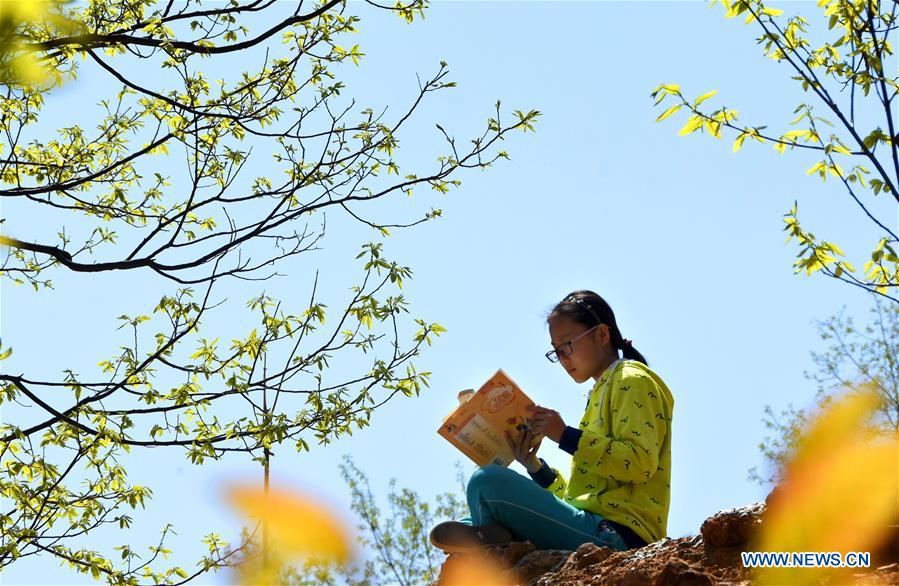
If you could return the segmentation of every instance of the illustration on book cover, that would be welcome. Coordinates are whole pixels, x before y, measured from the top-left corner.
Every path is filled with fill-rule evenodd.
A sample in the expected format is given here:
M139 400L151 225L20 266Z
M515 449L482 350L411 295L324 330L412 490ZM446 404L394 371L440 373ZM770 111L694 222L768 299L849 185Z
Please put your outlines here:
M507 430L512 437L517 437L527 426L527 406L535 404L502 370L498 370L476 393L472 388L458 393L459 405L450 415L445 418L438 432L478 465L482 466L493 463L505 466L509 465L514 459L505 437Z

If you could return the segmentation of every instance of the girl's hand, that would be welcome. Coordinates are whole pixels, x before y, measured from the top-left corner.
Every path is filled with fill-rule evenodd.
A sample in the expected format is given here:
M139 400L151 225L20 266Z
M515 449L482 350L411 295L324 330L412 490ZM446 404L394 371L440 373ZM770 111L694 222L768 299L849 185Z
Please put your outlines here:
M566 426L563 420L558 412L550 409L535 405L532 405L525 408L535 414L529 420L531 430L534 435L544 435L553 441L559 443Z
M522 464L530 474L538 471L542 465L536 455L540 445L542 438L533 443L535 435L525 428L517 438L513 438L507 430L505 436L511 450L516 461Z

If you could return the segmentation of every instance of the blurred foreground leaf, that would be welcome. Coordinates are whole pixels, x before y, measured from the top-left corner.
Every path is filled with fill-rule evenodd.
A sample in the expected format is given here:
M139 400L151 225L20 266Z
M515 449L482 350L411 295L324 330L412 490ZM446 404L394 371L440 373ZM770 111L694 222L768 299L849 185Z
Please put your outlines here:
M441 583L447 586L461 586L484 585L496 586L515 585L517 581L504 574L503 569L496 561L485 555L470 554L449 560L444 567Z
M0 83L12 85L39 86L50 86L60 83L62 79L52 66L41 60L39 52L28 45L36 39L43 40L52 34L73 34L79 31L79 23L68 18L59 13L60 0L0 0ZM27 36L22 34L25 29L30 30Z
M242 584L275 584L275 578L284 560L288 558L315 558L344 563L352 556L350 534L338 520L336 515L314 499L301 494L284 490L270 489L267 494L264 489L242 485L236 485L227 490L228 499L236 509L247 516L267 524L271 537L268 564L260 559L250 560L242 569L240 580Z
M762 552L871 552L881 543L899 510L899 441L895 436L885 439L866 434L864 423L878 407L879 399L866 387L841 399L814 421L800 443L795 458L787 464L783 486L769 504L758 547ZM823 568L763 568L756 574L759 584L815 584L822 576L841 570Z

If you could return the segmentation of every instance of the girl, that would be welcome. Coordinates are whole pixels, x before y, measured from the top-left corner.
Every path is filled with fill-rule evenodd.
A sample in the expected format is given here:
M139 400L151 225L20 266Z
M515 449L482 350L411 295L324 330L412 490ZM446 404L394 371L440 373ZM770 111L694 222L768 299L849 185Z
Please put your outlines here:
M531 540L538 548L574 550L587 541L619 551L639 547L665 537L670 495L670 457L673 396L665 384L647 365L644 357L621 334L610 306L592 291L574 291L554 307L547 320L553 349L545 355L552 362L559 362L575 382L596 381L588 397L585 413L577 427L567 426L558 412L542 406L533 406L529 429L516 438L506 435L515 457L528 471L530 479L504 467L491 464L476 471L466 487L470 518L438 524L430 534L432 544L447 552L465 551L515 540ZM573 456L569 481L537 455L543 436Z

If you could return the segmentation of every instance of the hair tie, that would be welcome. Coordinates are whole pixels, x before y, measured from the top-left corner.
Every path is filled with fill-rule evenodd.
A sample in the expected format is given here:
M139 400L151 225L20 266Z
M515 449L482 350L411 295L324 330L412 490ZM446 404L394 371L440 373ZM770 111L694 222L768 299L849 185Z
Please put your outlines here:
M632 346L632 340L626 339L623 340L623 345L628 348L631 348Z

